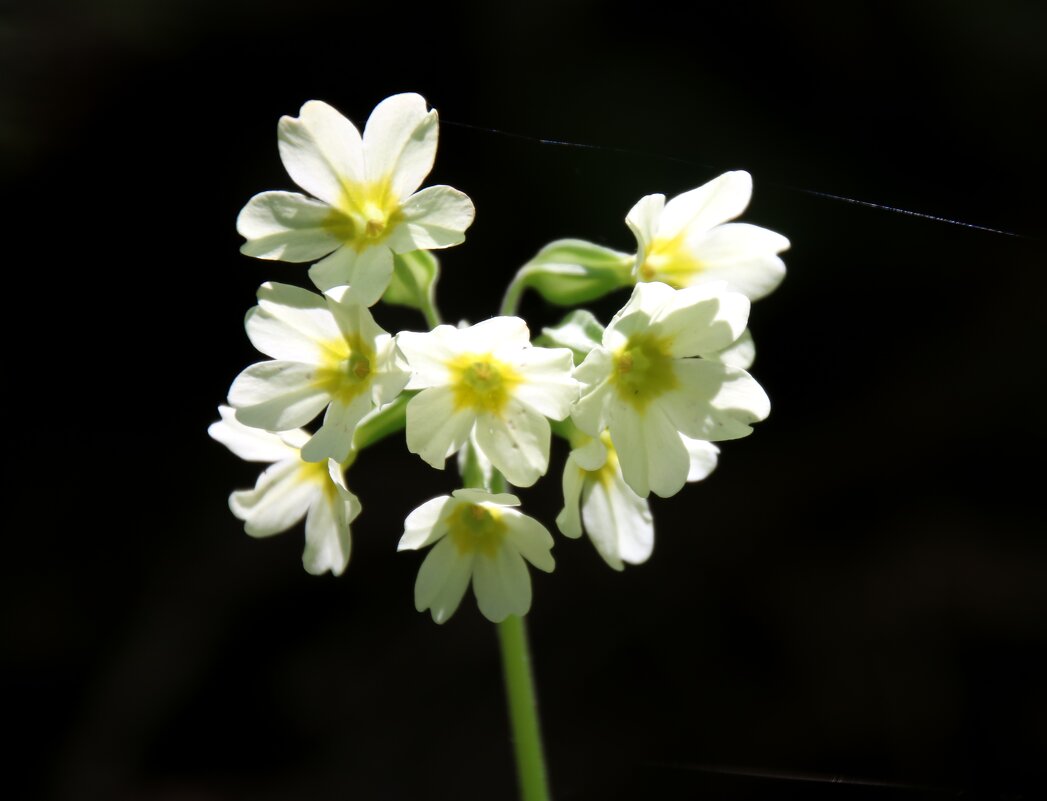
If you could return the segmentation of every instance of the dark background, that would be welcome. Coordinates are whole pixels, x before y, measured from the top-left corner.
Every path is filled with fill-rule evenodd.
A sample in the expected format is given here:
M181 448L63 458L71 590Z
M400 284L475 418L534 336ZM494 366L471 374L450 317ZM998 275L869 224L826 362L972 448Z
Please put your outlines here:
M572 235L631 250L624 214L643 193L685 191L732 167L752 171L756 195L744 218L789 236L786 283L753 310L757 376L775 408L749 439L725 444L718 471L670 500L654 500L657 545L650 563L615 575L586 542L557 537L555 574L535 574L532 636L553 789L559 799L735 797L1034 797L1047 787L1047 545L1043 523L1044 167L1047 11L1039 2L713 4L672 12L656 3L431 4L423 10L388 2L102 2L9 7L0 23L0 151L11 210L6 215L9 518L4 549L3 666L11 796L65 799L513 798L514 784L494 632L469 599L443 628L413 610L412 587L421 556L394 552L406 512L456 484L453 471L434 473L394 439L364 454L347 477L365 508L353 527L354 554L344 577L308 577L301 568L302 529L256 542L227 511L226 496L258 475L205 435L232 377L257 358L242 331L242 317L264 279L306 283L303 267L242 258L233 220L252 193L291 186L276 155L275 122L312 97L327 100L361 125L375 103L395 91L420 91L445 119L433 183L447 182L472 195L479 213L465 245L444 253L439 301L447 319L488 317L512 272L546 241ZM823 191L1019 232L1028 239L987 233L816 197L802 190ZM548 479L522 494L527 511L553 526L564 450L557 446ZM448 121L629 151L561 147L453 126ZM531 296L521 309L536 330L559 315ZM412 313L378 307L386 329L422 328ZM831 776L900 786L820 783ZM620 295L598 306L604 320L625 300Z

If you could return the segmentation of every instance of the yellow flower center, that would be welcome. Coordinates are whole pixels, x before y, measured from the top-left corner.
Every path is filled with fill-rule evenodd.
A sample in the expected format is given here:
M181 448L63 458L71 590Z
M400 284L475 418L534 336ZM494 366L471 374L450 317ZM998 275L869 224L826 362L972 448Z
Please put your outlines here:
M478 413L485 412L501 416L512 395L513 391L522 381L522 377L513 367L495 358L489 354L463 354L456 357L447 364L450 374L456 410L470 409Z
M368 390L373 378L376 359L376 354L371 346L357 334L345 339L338 339L324 343L321 354L321 365L318 369L314 383L342 401L347 402Z
M640 333L632 336L613 356L613 366L612 381L620 396L642 413L651 401L678 386L678 380L675 374L670 349L670 338L656 336L650 333Z
M463 503L452 512L448 520L449 535L460 554L479 553L492 558L496 555L508 529L502 518L502 513L499 509L470 503Z
M358 252L385 238L402 217L399 199L392 190L390 179L386 178L380 181L355 183L343 182L341 195L323 223L324 229L344 242L351 244Z
M690 285L694 279L704 268L702 264L687 246L685 234L686 228L672 238L656 238L639 269L639 281L660 281L676 288L683 288Z
M310 462L300 461L296 477L298 481L305 483L316 483L320 486L328 500L332 499L337 493L336 487L330 476L327 458L319 462Z

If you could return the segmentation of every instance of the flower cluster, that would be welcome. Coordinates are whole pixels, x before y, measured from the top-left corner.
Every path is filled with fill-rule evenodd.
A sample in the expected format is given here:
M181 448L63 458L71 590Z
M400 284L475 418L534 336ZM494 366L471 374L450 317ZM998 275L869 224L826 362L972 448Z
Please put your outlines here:
M268 190L252 197L237 218L245 255L306 264L316 290L265 282L245 322L248 338L269 360L250 365L235 378L210 434L244 460L270 463L253 489L233 492L229 506L251 536L276 535L305 518L305 567L310 573L342 573L350 557L350 528L362 506L346 485L345 472L375 441L403 429L408 450L441 471L454 454L465 487L422 503L407 516L399 550L429 549L416 578L415 606L441 624L454 613L471 584L481 613L494 622L529 612L532 592L528 563L542 571L553 571L553 537L543 524L519 511L520 501L505 485L531 486L548 472L553 432L571 445L562 476L564 506L555 525L568 538L587 533L600 556L614 569L646 561L653 550L654 530L648 495L668 497L711 473L718 460L717 442L744 436L769 413L768 396L748 372L755 351L747 327L751 302L774 290L785 272L778 254L789 246L785 237L754 225L727 222L742 212L752 191L749 174L733 171L667 202L662 194L643 197L625 217L638 245L635 253L619 252L578 239L553 241L521 268L507 292L502 315L461 327L441 324L432 294L440 264L430 251L461 244L475 213L467 195L448 186L419 188L435 163L438 115L415 93L386 98L373 111L362 133L325 102L311 101L278 124L279 153L290 178L307 193ZM587 310L576 310L533 342L527 325L514 311L521 292L531 288L556 305L575 305L630 286L632 294L605 328ZM381 301L414 307L425 316L429 331L387 333L371 311Z

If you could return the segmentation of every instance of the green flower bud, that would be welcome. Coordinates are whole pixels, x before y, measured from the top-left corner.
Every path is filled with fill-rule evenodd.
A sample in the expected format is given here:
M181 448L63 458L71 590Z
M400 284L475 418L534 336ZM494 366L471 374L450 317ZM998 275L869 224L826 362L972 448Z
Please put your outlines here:
M552 242L543 248L521 271L526 286L538 292L548 301L557 305L570 306L595 300L617 289L630 286L634 283L632 277L635 255L621 252L582 240L566 239Z
M440 273L439 262L431 252L424 250L419 250L394 256L394 270L392 280L381 298L387 303L409 307L422 310L431 307L435 285Z

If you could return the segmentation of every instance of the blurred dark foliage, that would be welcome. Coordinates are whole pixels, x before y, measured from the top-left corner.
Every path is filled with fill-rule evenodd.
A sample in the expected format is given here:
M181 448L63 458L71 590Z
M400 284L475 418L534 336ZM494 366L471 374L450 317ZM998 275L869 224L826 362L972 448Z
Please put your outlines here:
M442 628L411 607L418 555L393 552L407 510L455 486L455 472L434 473L393 440L366 453L348 477L364 504L346 576L313 578L300 569L301 529L262 542L249 539L225 508L228 491L253 483L257 467L240 463L204 433L233 376L255 358L240 321L262 280L306 282L302 268L240 257L233 219L253 192L291 186L276 155L276 120L321 97L360 123L384 95L418 90L450 121L631 151L561 148L445 124L433 183L448 182L472 195L479 214L465 246L444 253L439 298L448 319L488 317L513 271L547 240L571 235L629 249L623 215L642 194L688 190L728 168L749 168L757 189L746 219L789 235L788 279L751 317L759 353L753 372L771 394L775 410L750 439L726 444L715 475L668 501L654 500L658 540L650 563L614 575L585 541L557 540L555 574L536 575L532 635L553 786L559 799L1033 797L1047 789L1047 549L1042 502L1045 256L1043 214L1047 10L1036 2L693 4L684 12L653 3L433 3L424 8L329 2L40 2L4 10L0 23L0 147L9 211L5 213L9 372L9 521L5 541L3 661L9 798L156 799L513 798L514 784L494 634L470 601ZM1020 232L1029 238L995 235L813 197L809 188ZM559 506L560 448L547 481L521 493L528 510L551 525ZM560 314L529 296L522 311L536 330ZM387 329L422 327L407 310L378 309ZM624 298L597 305L605 321Z

